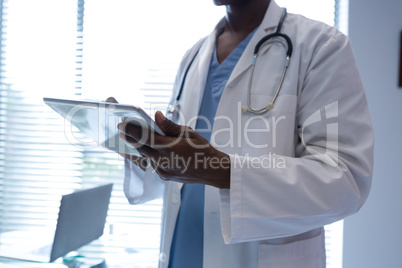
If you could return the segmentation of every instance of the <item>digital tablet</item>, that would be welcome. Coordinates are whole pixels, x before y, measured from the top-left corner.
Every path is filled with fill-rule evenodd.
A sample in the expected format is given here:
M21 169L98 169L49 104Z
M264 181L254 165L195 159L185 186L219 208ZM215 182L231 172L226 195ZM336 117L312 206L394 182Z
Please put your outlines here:
M144 131L142 138L147 138L143 135L148 135L149 131L153 131L161 135L165 135L155 122L144 110L137 106L106 102L67 99L49 98L43 98L44 102L55 111L68 121L87 137L94 141L94 145L104 147L115 152L139 156L140 155L135 147L125 142L119 138L119 132L117 128L118 123L124 121L128 121L132 124L141 126ZM73 130L64 128L67 132ZM74 136L68 135L65 136Z

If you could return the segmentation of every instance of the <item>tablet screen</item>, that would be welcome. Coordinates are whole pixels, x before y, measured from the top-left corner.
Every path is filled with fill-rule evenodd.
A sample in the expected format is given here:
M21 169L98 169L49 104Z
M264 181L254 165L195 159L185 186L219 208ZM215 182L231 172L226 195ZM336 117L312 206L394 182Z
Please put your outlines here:
M148 133L148 128L162 135L164 135L150 116L145 113L141 108L135 106L112 103L72 100L48 98L44 98L44 102L74 126L82 133L94 142L86 146L100 146L119 153L141 156L135 148L119 138L119 132L116 126L123 121L128 121L133 124L139 125L145 130L144 133ZM80 140L74 140L73 130L69 125L65 125L66 136L70 143L79 144Z

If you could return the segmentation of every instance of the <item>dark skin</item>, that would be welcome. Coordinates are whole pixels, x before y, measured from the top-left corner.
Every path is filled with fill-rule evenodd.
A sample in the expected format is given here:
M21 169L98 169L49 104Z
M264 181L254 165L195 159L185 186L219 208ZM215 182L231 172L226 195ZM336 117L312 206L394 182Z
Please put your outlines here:
M226 154L216 149L205 139L189 127L176 124L164 117L159 110L155 115L155 120L158 125L167 136L162 136L149 132L143 132L144 130L137 126L127 123L120 123L118 127L120 131L120 138L137 147L142 157L122 155L130 160L143 169L145 169L148 162L163 180L185 183L198 183L208 185L222 189L230 189L230 157ZM220 63L224 61L227 57L262 21L270 0L213 0L216 5L226 5L226 23L223 31L217 40L217 56ZM170 163L166 161L173 158L179 161ZM112 102L118 102L113 98L106 100Z
M270 0L214 0L215 5L226 5L226 13L225 17L226 21L223 33L217 38L217 52L218 62L222 63L227 57L239 44L243 40L257 27L261 24L269 4Z

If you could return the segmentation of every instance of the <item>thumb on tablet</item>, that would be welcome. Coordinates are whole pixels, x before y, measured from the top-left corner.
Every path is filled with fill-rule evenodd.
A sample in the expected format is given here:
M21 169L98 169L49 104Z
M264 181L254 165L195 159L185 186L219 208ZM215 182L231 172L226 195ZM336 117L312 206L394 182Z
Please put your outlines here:
M159 111L158 110L155 114L155 120L157 124L161 129L167 136L178 136L183 133L183 126L179 125L168 119Z
M113 97L108 97L106 100L106 102L117 103L119 102Z

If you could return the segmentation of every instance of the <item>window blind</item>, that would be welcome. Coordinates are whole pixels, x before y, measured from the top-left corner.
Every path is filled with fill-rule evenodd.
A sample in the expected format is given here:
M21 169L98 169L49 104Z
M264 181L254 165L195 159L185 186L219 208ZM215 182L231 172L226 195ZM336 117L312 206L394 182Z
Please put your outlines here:
M75 90L74 94L78 96L82 94L82 69L83 47L83 36L84 18L84 14L85 0L78 0L77 3L77 30L76 51L75 72Z
M66 139L66 135L71 127L61 118L42 103L42 97L50 95L74 96L81 93L82 78L83 26L84 2L73 3L66 1L62 3L49 0L36 1L23 0L19 1L2 1L2 24L0 114L0 228L2 232L18 229L30 229L43 226L55 227L61 195L77 189L90 187L113 181L114 187L107 219L105 234L100 240L80 249L86 256L103 257L109 254L109 264L119 255L118 264L124 263L123 256L139 263L144 262L145 267L157 260L159 241L160 210L161 206L158 201L143 206L130 206L124 196L122 187L123 177L123 161L117 154L109 153L98 148L88 148L84 144ZM149 233L154 235L145 240L143 233ZM74 135L85 141L75 129ZM141 252L133 258L129 253ZM150 254L156 255L147 259Z
M348 26L349 6L349 0L335 0L335 11L334 26L337 28L342 32L347 35L348 33Z
M64 4L52 3L52 1L2 1L1 8L1 43L0 128L1 133L0 140L1 156L0 160L1 176L0 182L1 194L1 216L0 227L3 232L13 229L25 229L34 226L41 226L55 223L58 203L60 194L77 189L81 180L81 171L82 153L67 142L62 134L62 121L44 107L38 100L41 93L51 90L64 90L57 82L68 86L72 72L63 67L69 66L73 52L68 45L70 40L74 37L74 31L69 27L69 23L75 21L70 19L62 13L74 12L74 7ZM48 9L55 13L43 12Z
M83 187L89 187L104 183L113 182L114 186L104 237L79 250L86 256L103 256L111 263L115 262L128 267L134 262L140 267L156 267L159 244L161 200L138 206L129 206L123 193L123 161L118 155L96 147L90 147L84 142L72 142L66 139L66 133L70 126L40 101L43 96L80 96L93 99L105 99L113 94L121 102L137 104L143 107L152 115L156 110L163 110L169 99L179 60L186 50L201 37L209 33L224 13L224 9L216 7L206 1L190 2L183 0L142 2L141 5L132 0L89 0L65 1L43 0L25 0L13 1L1 0L1 8L0 135L0 230L26 229L55 223L60 195ZM288 11L302 14L332 24L343 15L344 10L339 3L345 0L305 1L301 7L300 0L277 1L279 5L288 7ZM342 242L341 223L327 227L327 251L329 267L339 267L339 246ZM165 9L177 6L177 15L165 14ZM204 22L198 25L182 24L183 20ZM208 14L210 20L206 20L204 14ZM191 12L195 8L201 12ZM310 12L319 9L315 14Z

